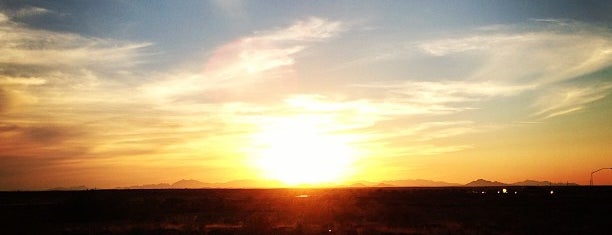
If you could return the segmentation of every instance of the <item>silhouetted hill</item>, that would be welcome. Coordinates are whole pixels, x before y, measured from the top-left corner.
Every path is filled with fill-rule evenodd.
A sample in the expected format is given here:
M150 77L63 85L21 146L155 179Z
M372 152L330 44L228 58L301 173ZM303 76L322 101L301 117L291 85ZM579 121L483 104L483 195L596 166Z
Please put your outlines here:
M210 188L212 185L208 183L203 183L203 182L191 179L187 180L183 179L181 180L176 182L171 185L171 188Z
M209 188L283 188L288 187L279 181L269 180L237 180L219 183L207 183L192 179L187 180L183 179L171 184L164 183L141 185L117 188L120 189L186 189ZM413 180L396 180L376 182L366 181L357 181L344 185L326 184L328 185L317 185L303 184L295 187L447 187L462 186L461 184L421 179L415 179ZM498 186L563 186L567 185L572 186L578 186L574 183L552 183L548 181L541 181L527 180L511 184L495 181L490 181L482 179L478 179L463 186L481 187ZM52 190L59 190L63 191L74 190L87 190L88 188L84 186L78 186L80 187L60 188L49 189Z
M347 186L352 187L372 187L376 185L377 183L374 182L361 180L362 181L353 181Z
M394 185L384 183L380 183L374 186L377 187L397 187Z
M282 183L278 181L251 180L237 180L220 183L207 183L192 179L187 180L183 179L171 184L164 183L156 184L139 185L126 187L121 187L118 189L187 189L210 188L268 188L283 187Z
M479 187L498 186L504 186L509 185L504 183L496 181L490 181L482 179L478 179L467 184L464 186Z
M75 186L71 187L60 187L48 189L50 191L79 191L88 190L89 188L85 186Z
M118 187L118 189L168 189L173 187L169 184L165 183L160 183L158 184L151 184L134 186L122 187Z

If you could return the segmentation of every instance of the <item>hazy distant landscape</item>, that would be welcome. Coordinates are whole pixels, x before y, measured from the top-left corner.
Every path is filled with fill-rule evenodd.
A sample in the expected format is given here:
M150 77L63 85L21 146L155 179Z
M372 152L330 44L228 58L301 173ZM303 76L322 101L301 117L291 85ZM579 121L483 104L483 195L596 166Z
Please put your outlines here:
M612 209L612 187L564 186L507 186L503 187L410 187L297 189L190 189L51 191L27 192L0 192L0 233L5 234L603 234L609 230L609 213Z
M563 183L555 183L548 181L525 180L513 183L506 183L481 179L475 180L466 184L453 183L421 179L412 179L410 180L393 180L377 182L367 181L359 181L342 184L312 185L297 185L294 187L336 188L357 187L449 187L468 186L472 187L495 186L578 186L578 184L569 182ZM191 189L214 188L284 188L288 187L279 181L267 180L238 180L221 183L208 183L192 179L183 179L171 184L165 183L138 185L123 187L111 188L114 189ZM73 186L71 187L59 187L47 189L53 191L64 191L81 190L96 189L96 188L84 186Z

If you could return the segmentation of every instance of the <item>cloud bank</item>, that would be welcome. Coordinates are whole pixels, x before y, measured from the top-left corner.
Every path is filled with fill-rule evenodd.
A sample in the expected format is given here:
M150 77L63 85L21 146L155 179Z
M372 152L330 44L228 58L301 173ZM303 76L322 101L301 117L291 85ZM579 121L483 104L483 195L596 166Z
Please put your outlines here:
M399 162L417 157L433 157L447 153L478 149L478 144L455 140L469 135L503 130L518 122L539 123L589 109L591 104L607 97L612 89L606 70L612 65L612 37L609 30L572 22L547 21L528 27L518 25L474 30L450 36L441 35L420 41L372 42L374 48L379 44L403 45L394 56L383 60L392 64L395 60L430 61L430 76L413 76L401 66L376 69L360 77L343 78L341 86L307 88L304 81L320 81L337 77L305 77L300 64L308 59L305 54L317 52L317 47L351 40L352 28L344 22L315 17L300 19L276 28L258 30L218 45L201 58L201 68L152 71L143 69L151 43L126 41L32 28L15 21L15 17L29 17L49 14L48 10L41 8L26 8L0 15L0 74L0 162L0 188L15 187L20 184L36 187L41 184L23 177L31 168L59 183L83 172L102 178L108 172L130 172L136 181L128 184L142 184L152 170L167 172L169 180L174 175L197 178L205 171L219 177L233 172L236 178L253 176L247 162L256 137L262 132L303 125L323 134L340 138L361 154L356 164L363 167L378 166L382 161ZM437 75L440 68L436 61L453 61L461 64L467 72L455 77ZM344 70L358 69L380 60L364 60L357 64L348 63ZM233 14L241 14L238 3L219 6ZM101 185L110 185L120 180L111 177L98 181ZM508 117L499 118L500 109L511 109ZM404 72L390 75L383 69L392 69Z

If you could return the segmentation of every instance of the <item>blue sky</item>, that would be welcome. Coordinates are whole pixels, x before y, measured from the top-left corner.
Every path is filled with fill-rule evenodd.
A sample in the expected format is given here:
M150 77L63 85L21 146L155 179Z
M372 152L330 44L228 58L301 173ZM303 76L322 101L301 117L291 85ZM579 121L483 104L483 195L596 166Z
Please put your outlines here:
M430 179L464 183L480 177L509 182L533 179L587 183L583 176L594 168L610 166L612 128L607 118L611 113L612 3L606 1L267 1L0 1L0 138L0 189L40 188L71 185L110 187L174 181L185 177L214 182L249 178L277 180L290 185L305 183L337 183L360 180ZM612 176L604 175L601 182L612 184Z
M40 7L49 10L46 14L33 17L23 17L15 20L36 28L75 33L86 36L116 39L120 40L153 42L152 48L158 53L162 51L162 56L155 58L168 64L176 64L202 55L226 41L261 30L289 24L297 19L312 17L318 17L349 22L364 28L377 28L383 34L400 35L401 40L412 39L426 39L442 34L458 34L467 30L501 24L528 24L531 19L568 19L610 27L611 17L609 13L610 4L605 1L542 1L535 4L530 1L471 1L467 2L447 1L309 1L302 2L282 1L232 1L182 1L178 2L156 1L137 2L127 1L6 1L3 5L8 9L21 9L32 6Z

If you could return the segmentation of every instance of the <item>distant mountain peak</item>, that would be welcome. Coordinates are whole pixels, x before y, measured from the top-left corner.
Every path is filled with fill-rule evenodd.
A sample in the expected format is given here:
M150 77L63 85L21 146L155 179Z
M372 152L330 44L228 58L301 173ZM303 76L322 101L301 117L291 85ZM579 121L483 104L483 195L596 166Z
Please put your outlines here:
M192 179L182 179L176 182L171 185L172 188L203 188L210 187L210 184L204 183L200 181Z
M493 186L504 186L508 185L508 184L496 181L490 181L482 179L478 179L467 184L465 185L468 186L482 187Z
M395 185L384 183L380 183L375 186L377 187L395 187Z

